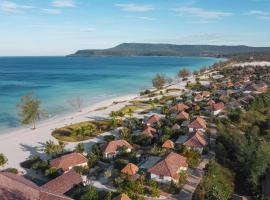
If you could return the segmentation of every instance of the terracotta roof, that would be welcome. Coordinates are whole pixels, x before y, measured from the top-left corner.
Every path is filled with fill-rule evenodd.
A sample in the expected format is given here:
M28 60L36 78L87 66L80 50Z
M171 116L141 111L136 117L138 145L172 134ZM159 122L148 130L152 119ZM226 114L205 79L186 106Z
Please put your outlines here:
M203 100L203 96L199 94L197 94L194 98L194 99L199 101L202 100Z
M177 130L181 128L180 125L178 125L177 123L173 125L172 128L173 130Z
M139 169L138 166L132 163L128 163L121 171L121 172L132 176L136 174Z
M50 163L51 167L56 167L54 168L65 170L63 171L68 171L71 166L71 168L77 165L83 164L88 162L88 159L81 154L79 153L71 153L66 155L65 155L55 159L51 160Z
M215 111L222 110L223 110L225 106L223 102L219 102L221 103L217 103L211 106L213 108L211 109Z
M64 194L75 186L80 184L82 182L82 178L81 175L76 172L74 171L76 170L70 170L69 172L65 173L58 177L41 186L43 188L49 191L58 192L56 193Z
M151 137L153 137L153 135L157 132L156 129L149 126L148 126L142 133Z
M163 144L162 147L165 148L173 149L174 147L174 142L170 140L166 140Z
M113 153L115 152L120 148L124 146L128 147L126 148L131 148L132 150L132 146L125 140L113 140L115 141L111 141L103 146L102 149L104 153Z
M70 200L72 199L68 197L53 191L49 191L45 189L39 187L32 182L18 175L6 172L0 172L0 199L3 200Z
M188 141L184 142L184 145L188 147L195 148L201 148L207 145L208 144L206 140L205 139L204 134L199 131L196 132L191 134L187 140Z
M132 200L125 194L121 194L116 197L112 199L114 200Z
M176 117L177 120L188 120L189 118L189 114L184 111L183 111L179 113Z
M189 109L190 108L186 105L182 103L178 103L180 104L177 104L170 108L171 111L179 111L177 112L182 111Z
M206 123L204 119L200 117L197 117L195 120L188 125L188 128L192 128L199 129L201 128L206 129Z
M147 124L152 124L157 122L161 120L161 117L159 115L155 114L153 115L147 120Z
M259 83L261 84L251 84L246 87L245 90L250 91L262 92L266 92L268 89L267 85L263 83Z
M212 94L208 91L203 91L202 94L203 97L208 97Z
M215 102L214 100L210 99L207 104L207 105L211 106L216 103Z
M180 167L188 167L187 159L184 157L176 153L172 152L169 154L162 160L149 169L148 172L151 173L158 175L164 176L168 176L173 178L177 180L178 178L179 180L179 174L178 174Z

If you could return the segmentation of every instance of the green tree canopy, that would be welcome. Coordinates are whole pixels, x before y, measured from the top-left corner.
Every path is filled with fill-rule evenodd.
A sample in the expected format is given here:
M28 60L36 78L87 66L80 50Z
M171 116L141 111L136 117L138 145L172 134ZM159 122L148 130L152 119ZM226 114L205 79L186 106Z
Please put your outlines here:
M164 74L158 74L160 73L156 74L154 78L152 80L153 87L154 87L159 90L163 88L166 83L166 79L167 80Z

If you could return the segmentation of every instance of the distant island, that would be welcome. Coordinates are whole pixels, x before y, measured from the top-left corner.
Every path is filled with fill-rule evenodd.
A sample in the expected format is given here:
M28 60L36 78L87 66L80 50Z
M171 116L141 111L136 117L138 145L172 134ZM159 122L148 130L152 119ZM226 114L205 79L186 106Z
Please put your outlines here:
M232 56L238 54L249 54L251 55L259 53L270 53L270 47L253 47L241 45L237 46L227 46L205 45L186 45L164 44L159 44L137 43L124 43L115 47L106 49L95 49L79 50L75 53L67 56L78 57L82 57L105 56L191 56L214 57L227 57Z

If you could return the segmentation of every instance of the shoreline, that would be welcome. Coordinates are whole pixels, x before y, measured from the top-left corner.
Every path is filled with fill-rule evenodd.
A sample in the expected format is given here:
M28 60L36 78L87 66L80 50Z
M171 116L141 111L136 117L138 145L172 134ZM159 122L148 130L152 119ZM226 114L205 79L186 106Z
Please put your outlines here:
M71 124L89 120L93 120L98 117L104 118L108 116L111 111L115 111L120 109L129 103L129 101L137 98L140 96L137 94L130 94L106 100L100 102L87 107L83 108L81 112L75 112L51 118L38 123L36 129L31 129L28 127L22 127L17 129L0 135L0 153L2 153L8 158L8 162L4 167L9 167L16 168L22 172L26 171L20 166L20 163L28 159L30 155L37 155L43 158L48 158L42 150L42 147L46 141L51 140L57 143L57 140L51 134L54 129L63 127L63 126ZM78 142L68 142L66 148L69 149L73 149ZM97 110L103 107L108 107L105 109ZM81 142L85 143L90 141L89 140ZM90 140L94 140L97 138L94 138ZM113 103L118 102L120 103Z

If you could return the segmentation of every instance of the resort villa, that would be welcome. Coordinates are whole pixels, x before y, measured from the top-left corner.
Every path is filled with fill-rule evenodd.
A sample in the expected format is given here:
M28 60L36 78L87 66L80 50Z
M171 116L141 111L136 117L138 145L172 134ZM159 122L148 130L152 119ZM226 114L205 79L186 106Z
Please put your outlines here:
M132 152L130 151L134 148L125 140L113 140L115 141L110 141L110 142L102 146L102 150L104 158L106 158L110 159L115 157L118 153L120 149L124 147L125 149L126 147L126 152Z

